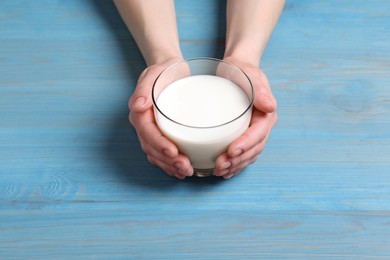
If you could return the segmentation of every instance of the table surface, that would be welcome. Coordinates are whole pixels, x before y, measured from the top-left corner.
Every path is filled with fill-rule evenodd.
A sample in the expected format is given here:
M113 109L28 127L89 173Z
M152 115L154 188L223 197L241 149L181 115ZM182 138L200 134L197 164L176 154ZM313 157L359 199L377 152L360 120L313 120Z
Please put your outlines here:
M54 1L50 0L1 0L0 5L0 259L87 259L148 258L179 259L314 258L330 259L390 258L390 0L360 1L321 1L295 0L287 1L283 14L263 57L262 67L268 76L279 105L279 120L260 159L239 175L229 180L215 178L178 180L171 178L147 162L134 131L128 123L127 101L133 91L138 75L146 65L111 1L83 0ZM176 1L177 16L183 54L186 58L200 56L221 57L224 43L225 9L224 1L189 1Z

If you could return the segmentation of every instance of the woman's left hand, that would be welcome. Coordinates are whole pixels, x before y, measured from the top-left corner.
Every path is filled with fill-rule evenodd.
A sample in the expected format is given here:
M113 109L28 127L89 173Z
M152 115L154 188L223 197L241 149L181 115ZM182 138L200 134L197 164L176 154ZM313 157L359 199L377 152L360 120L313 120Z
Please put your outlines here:
M255 162L260 154L263 150L272 129L277 121L277 116L276 112L277 104L270 87L267 77L258 67L248 63L243 62L233 57L223 59L241 68L248 76L251 80L254 88L254 103L251 121L249 128L245 131L243 135L231 143L227 151L217 158L214 175L228 179L237 174L250 164Z

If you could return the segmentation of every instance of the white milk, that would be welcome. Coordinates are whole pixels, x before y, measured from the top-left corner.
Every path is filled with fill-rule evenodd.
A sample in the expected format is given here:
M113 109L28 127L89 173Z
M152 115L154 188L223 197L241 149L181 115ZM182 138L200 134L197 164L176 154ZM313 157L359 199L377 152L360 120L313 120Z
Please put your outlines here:
M156 121L162 132L169 138L176 143L180 151L188 156L194 168L201 169L210 169L214 168L216 158L225 151L230 143L244 133L244 131L248 128L251 116L251 109L246 110L251 103L244 91L234 83L221 77L208 75L198 75L181 79L173 83L163 90L157 99L157 105L161 112L165 114L166 118L155 108Z

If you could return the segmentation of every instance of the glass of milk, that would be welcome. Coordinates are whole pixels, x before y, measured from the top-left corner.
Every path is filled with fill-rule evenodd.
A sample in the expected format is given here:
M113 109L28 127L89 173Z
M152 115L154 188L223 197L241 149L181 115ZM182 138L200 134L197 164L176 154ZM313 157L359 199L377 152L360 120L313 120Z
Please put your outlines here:
M248 76L237 66L221 60L210 58L195 58L181 61L169 67L160 74L153 85L152 94L156 122L163 134L175 143L180 151L188 157L195 171L194 175L200 177L213 175L216 160L219 155L226 151L230 143L243 134L248 127L251 119L254 92L252 84Z

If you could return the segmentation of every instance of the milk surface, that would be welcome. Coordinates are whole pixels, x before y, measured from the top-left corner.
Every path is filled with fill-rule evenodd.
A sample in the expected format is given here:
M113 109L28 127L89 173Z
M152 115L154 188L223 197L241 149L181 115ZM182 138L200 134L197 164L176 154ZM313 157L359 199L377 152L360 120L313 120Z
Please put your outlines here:
M176 143L180 151L188 156L194 168L201 169L207 169L214 168L214 164L217 157L226 150L228 146L232 141L240 136L248 127L251 115L251 109L247 109L250 104L250 101L244 91L234 83L221 77L208 75L198 75L181 79L173 83L165 88L158 97L156 102L159 109L165 116L155 109L156 120L162 132L169 138Z

